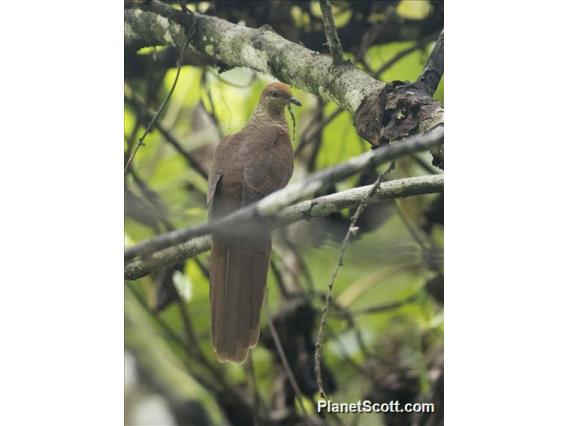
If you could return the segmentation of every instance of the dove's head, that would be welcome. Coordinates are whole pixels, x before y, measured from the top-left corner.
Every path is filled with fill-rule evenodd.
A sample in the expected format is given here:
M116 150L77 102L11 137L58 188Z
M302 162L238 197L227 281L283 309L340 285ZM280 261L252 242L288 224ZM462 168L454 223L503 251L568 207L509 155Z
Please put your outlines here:
M285 107L290 104L294 104L298 106L302 105L299 100L294 97L288 85L280 82L274 82L267 85L262 92L259 104L262 108L272 116L282 116Z

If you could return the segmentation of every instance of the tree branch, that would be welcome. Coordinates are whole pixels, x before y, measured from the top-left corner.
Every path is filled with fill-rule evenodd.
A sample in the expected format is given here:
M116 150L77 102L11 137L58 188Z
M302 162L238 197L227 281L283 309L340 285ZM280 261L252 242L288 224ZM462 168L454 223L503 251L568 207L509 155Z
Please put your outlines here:
M422 84L425 88L427 93L431 96L434 94L442 77L444 70L444 31L442 30L439 36L428 60L424 67L422 72L417 81L417 83Z
M255 29L233 24L217 17L204 15L194 12L195 30L190 44L198 51L215 60L222 70L238 67L245 67L261 72L270 74L283 81L338 104L344 109L355 112L363 100L369 93L381 90L386 84L377 80L350 64L340 67L335 67L332 58L318 53L286 39L277 34L268 25ZM126 7L135 8L125 10L125 48L136 46L167 45L175 44L181 47L186 39L185 33L181 25L170 17L183 13L166 6L156 0L139 3L128 3Z
M125 14L125 43L127 48L151 45L183 45L189 36L192 47L215 61L221 72L236 67L246 67L258 72L267 73L281 80L327 100L335 102L338 106L353 113L358 134L375 146L414 133L420 133L438 126L443 120L443 109L432 107L433 102L421 86L393 82L388 84L376 79L347 62L337 67L332 58L290 41L274 32L270 26L265 25L258 29L233 24L222 19L193 12L190 16L172 8L156 0L148 0L144 2L127 3Z
M277 351L279 357L289 382L293 389L296 398L304 414L304 415L308 416L308 413L304 405L301 393L297 382L295 378L287 358L281 342L277 331L274 325L270 311L269 305L270 304L266 303L264 304L267 315L266 314L269 329Z
M275 227L282 226L313 217L323 217L335 212L358 205L368 195L373 185L368 185L301 202L283 209L275 218L272 224ZM130 261L125 266L125 280L132 280L140 278L154 271L171 265L204 252L211 248L211 241L209 236L201 236L179 244L152 253L147 256ZM376 202L383 199L391 199L442 192L444 180L443 174L408 178L384 182L375 195L371 198L370 202Z
M169 232L150 240L146 240L124 251L126 260L143 255L186 241L190 238L207 234L214 230L224 229L229 230L251 219L265 218L275 216L279 211L304 197L310 196L326 186L369 168L398 158L405 155L434 148L442 144L443 140L443 128L439 127L426 134L412 136L392 144L384 146L375 150L368 151L341 164L315 173L303 181L298 182L271 194L257 202L242 208L218 220L194 227Z
M329 0L319 0L320 7L324 26L324 30L327 42L334 64L338 65L344 62L342 45L338 36L331 7Z

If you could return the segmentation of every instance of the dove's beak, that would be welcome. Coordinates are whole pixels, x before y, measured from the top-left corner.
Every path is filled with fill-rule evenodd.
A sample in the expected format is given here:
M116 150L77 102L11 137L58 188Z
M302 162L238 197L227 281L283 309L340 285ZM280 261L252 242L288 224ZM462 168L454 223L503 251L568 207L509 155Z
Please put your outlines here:
M292 96L288 99L289 103L292 103L298 106L302 106L301 102L296 98Z

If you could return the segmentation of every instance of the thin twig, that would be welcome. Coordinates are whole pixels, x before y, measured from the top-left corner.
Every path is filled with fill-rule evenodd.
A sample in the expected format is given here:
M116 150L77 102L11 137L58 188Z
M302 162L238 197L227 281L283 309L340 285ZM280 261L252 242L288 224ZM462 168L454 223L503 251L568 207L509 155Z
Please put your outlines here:
M180 313L188 342L193 346L188 348L201 363L205 367L221 382L225 382L217 365L213 365L205 355L201 347L200 343L192 323L190 315L185 302L180 296L177 299Z
M311 140L320 133L323 128L341 112L345 111L339 108L332 114L327 118L322 120L322 118L324 107L323 101L318 97L318 103L312 119L307 125L301 135L300 140L296 148L294 154L296 158L299 155Z
M268 325L278 353L280 360L281 361L285 371L288 379L294 391L296 397L303 412L306 416L309 415L304 405L300 390L287 359L280 340L276 329L273 323L269 305L268 303L265 303L267 318Z
M312 128L311 123L303 134L297 147L294 154L297 157L313 138L320 133L323 129L327 125L336 118L342 113L347 111L339 108L331 114L317 125L318 126Z
M436 174L440 174L440 170L437 169L430 164L419 156L419 155L414 154L410 156L423 170L432 175Z
M344 62L343 55L343 49L337 33L331 6L328 0L319 0L320 7L322 14L325 35L327 40L327 42L334 64L340 64Z
M356 370L361 373L366 377L368 377L369 372L365 369L364 365L361 365L351 358L345 345L340 337L340 333L336 332L333 328L327 325L327 329L330 336L336 343L337 341L338 346L342 353L342 359L346 361L349 364Z
M231 385L225 378L217 365L213 365L203 352L201 348L196 334L192 324L190 316L184 301L178 296L178 304L188 341L192 343L192 346L186 345L189 357L190 355L199 362L202 366L208 370L218 383L222 385L224 389L231 393L237 399L238 399L249 408L251 408L249 402L245 400L238 390Z
M253 416L255 424L254 426L261 426L260 417L261 408L264 413L266 410L266 406L260 395L258 391L258 387L256 379L252 353L247 357L245 365L245 369L247 374L248 382L253 399Z
M209 280L210 275L209 268L197 257L195 257L194 260L200 271L205 279Z
M394 162L392 162L384 173L381 173L369 191L368 195L362 200L351 219L350 225L341 245L339 255L329 280L327 290L326 301L322 310L322 314L316 341L315 360L315 372L319 393L322 398L328 399L323 387L323 382L321 374L321 347L323 335L323 331L332 295L333 286L338 275L339 269L342 265L347 245L352 235L355 235L358 229L356 223L359 217L369 203L376 191L378 190L383 179L394 167Z
M140 295L136 289L136 287L129 283L127 283L127 286L137 301L143 308L148 314L164 332L167 336L166 341L173 341L177 345L185 350L188 350L188 347L181 337L176 334L165 321L150 308L144 299L142 295Z
M202 75L200 84L202 88L205 92L205 94L210 106L210 112L206 108L202 99L201 102L205 111L211 118L220 135L222 135L221 127L220 125L215 106L209 85L207 75L209 74L205 71Z
M363 68L368 74L372 75L373 73L373 71L370 65L366 59L364 58L358 62L363 66Z
M341 317L346 321L348 329L352 329L355 333L355 337L362 353L366 358L370 358L372 356L370 352L367 348L362 337L362 333L355 320L351 311L347 308L338 303L331 297L329 300L330 307L336 310ZM328 302L327 295L326 293L317 292L314 295L321 299L326 303Z
M313 139L315 139L315 142L309 155L306 164L307 172L311 173L315 172L318 155L323 144L323 131L325 127L320 125L324 120L323 112L324 112L323 104L320 100L320 106L317 110L316 114L318 115L320 123L319 129L317 133L314 133Z
M281 295L285 299L289 299L290 295L285 285L283 276L281 271L279 267L274 259L273 255L270 260L270 264L271 268L270 269L273 273L275 279Z
M428 267L434 271L440 272L441 261L443 253L436 244L435 241L431 240L424 234L422 230L414 226L408 218L401 207L399 202L395 200L395 207L398 215L406 228L420 247L420 252L423 260Z
M407 304L415 302L417 299L417 294L413 294L408 297L398 301L374 306L371 306L352 311L351 314L354 315L364 315L371 314L380 313L397 309Z
M415 44L407 48L402 50L395 55L375 71L373 76L378 79L381 79L382 74L403 58L417 50L424 47L428 43L434 39L435 35L430 35L420 40Z
M188 374L196 379L203 387L207 389L219 398L226 392L230 395L244 407L252 410L252 408L242 395L240 391L227 381L221 372L214 366L209 361L203 354L196 357L190 346L174 332L164 320L155 312L153 312L144 300L142 296L135 291L134 286L128 285L132 293L143 308L157 323L176 344L184 351L187 356L182 358L182 362ZM195 369L195 364L190 360L196 360L212 374L213 380L199 373Z
M197 336L193 327L190 315L185 304L186 302L180 296L176 298L180 314L185 332L189 350L199 357L203 357Z
M186 13L191 14L190 10L187 7L187 1L183 0L178 0L179 5L180 4L182 11L184 11Z
M402 210L399 203L395 202L395 208L398 215L401 220L411 235L420 247L423 253L429 250L429 246L427 241L411 223Z
M151 216L151 218L155 220L157 228L153 229L156 233L160 232L160 227L168 231L175 229L168 219L168 211L160 196L142 179L134 168L130 169L130 173L136 186L137 186L145 200L149 203L148 208L145 208Z
M161 113L170 99L175 89L181 70L183 64L183 60L184 54L186 48L189 43L189 38L181 50L177 65L177 69L174 81L171 88L166 97L152 118L150 122L147 126L143 134L135 146L125 166L124 171L124 175L126 175L127 171L135 156L138 150L143 144L144 139L150 132L154 124Z
M125 159L129 158L130 155L134 147L135 139L137 133L139 129L141 124L141 120L139 115L137 113L136 118L136 120L132 130L129 136L128 137L126 145L127 145L127 149L125 155Z
M362 36L359 49L355 56L355 63L362 62L367 72L371 74L367 68L364 58L367 52L375 41L390 27L397 25L395 22L399 17L395 7L391 5L386 8L383 20L372 25Z
M200 163L184 148L179 140L169 131L165 128L159 120L154 121L154 127L158 130L167 142L183 157L187 164L206 180L208 179L208 173ZM151 113L143 103L135 95L131 97L125 96L125 100L135 108L143 115L150 117Z
M174 137L172 133L164 128L161 123L157 122L155 125L157 130L161 133L165 140L172 145L177 152L183 157L188 165L192 168L201 176L206 180L208 179L208 173L204 167L195 159L191 153L184 149L179 141Z
M173 342L186 353L191 354L191 350L185 341L179 337L161 317L148 306L142 295L138 294L133 285L128 285L129 289L136 299L137 301L147 313L159 326L168 337ZM215 383L214 381L210 381L196 372L188 362L184 362L187 372L193 377L205 388L214 393L218 393L220 390L218 387L220 382ZM171 344L167 339L166 341L171 345Z
M308 267L302 255L300 254L298 249L295 244L291 242L286 231L280 232L280 238L283 244L287 249L291 251L298 265L298 267L306 282L308 289L308 293L313 293L314 289L314 285L312 276Z

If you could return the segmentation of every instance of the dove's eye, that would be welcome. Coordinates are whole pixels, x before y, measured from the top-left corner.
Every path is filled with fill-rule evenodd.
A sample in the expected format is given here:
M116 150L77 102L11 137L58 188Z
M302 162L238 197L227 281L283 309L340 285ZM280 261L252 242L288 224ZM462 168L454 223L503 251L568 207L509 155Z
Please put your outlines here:
M273 97L278 97L278 92L274 90L273 90L270 92L270 96Z

